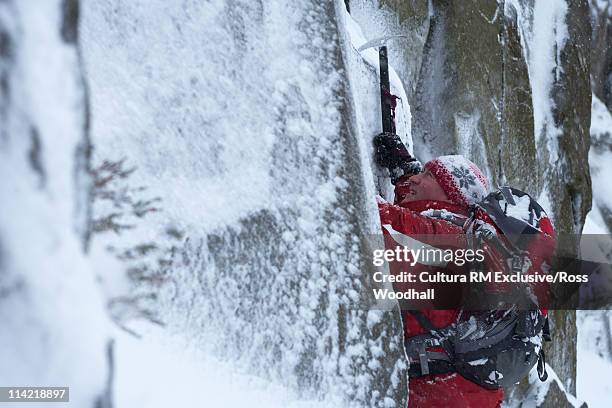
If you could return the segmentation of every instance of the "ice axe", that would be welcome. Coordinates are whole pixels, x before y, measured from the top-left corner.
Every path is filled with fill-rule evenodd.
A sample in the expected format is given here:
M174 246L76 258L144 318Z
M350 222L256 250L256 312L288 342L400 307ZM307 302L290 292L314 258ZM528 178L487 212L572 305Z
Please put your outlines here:
M381 106L382 129L383 133L396 133L394 117L397 96L391 94L389 77L387 49L386 43L391 39L395 38L408 37L404 35L394 35L377 38L367 42L357 49L359 52L374 47L379 47L379 66L380 84Z
M389 39L408 36L402 35L394 35L375 39L367 42L358 48L358 53L372 47L378 47L379 59L380 93L382 128L382 132L374 137L375 155L375 161L381 167L388 169L392 184L404 175L416 174L422 171L422 167L419 161L412 156L397 133L395 123L395 110L398 97L392 94L390 90L390 85L388 59L387 48L386 44ZM379 189L379 193L384 196L381 189L382 184L380 180L377 184ZM384 174L383 178L388 177Z
M379 47L386 46L386 44L389 40L397 38L406 38L409 36L405 35L391 35L387 36L381 37L368 41L359 47L357 51L360 52L367 49L375 47Z

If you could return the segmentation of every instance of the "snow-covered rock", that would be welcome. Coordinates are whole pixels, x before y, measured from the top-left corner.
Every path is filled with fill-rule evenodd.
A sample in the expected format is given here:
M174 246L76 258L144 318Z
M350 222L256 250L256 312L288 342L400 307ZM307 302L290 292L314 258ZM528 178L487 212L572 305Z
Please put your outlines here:
M171 2L163 0L129 2L86 0L82 22L83 52L91 88L93 138L98 159L127 157L137 170L133 175L135 185L147 185L152 196L161 196L162 216L152 219L147 229L136 233L162 242L164 222L178 223L188 236L172 267L171 282L160 295L159 310L171 330L191 339L199 349L282 386L298 391L307 399L331 398L355 406L402 406L406 385L404 357L398 311L368 312L363 295L367 282L368 234L378 231L370 139L379 121L378 77L375 64L357 52L343 2L222 0ZM410 136L409 105L404 97L397 122L407 141Z
M612 207L610 188L608 178L612 161L611 143L612 127L612 117L606 107L594 94L592 104L591 127L591 148L589 152L589 160L593 189L593 207L586 219L583 232L588 235L583 238L582 246L583 256L609 264L612 251L612 240L609 235L611 226L610 211ZM610 405L612 392L609 379L612 375L612 314L605 310L586 310L577 312L578 337L577 348L577 396L586 400L591 408L606 407ZM608 298L612 284L612 277L604 271L592 285L593 296L604 299ZM599 245L595 248L594 241Z
M0 333L0 383L4 386L70 386L70 407L107 407L109 368L107 344L109 325L100 289L84 252L88 242L90 195L87 96L77 45L78 1L20 1L0 2L0 173L2 177L0 184L0 318L2 322Z

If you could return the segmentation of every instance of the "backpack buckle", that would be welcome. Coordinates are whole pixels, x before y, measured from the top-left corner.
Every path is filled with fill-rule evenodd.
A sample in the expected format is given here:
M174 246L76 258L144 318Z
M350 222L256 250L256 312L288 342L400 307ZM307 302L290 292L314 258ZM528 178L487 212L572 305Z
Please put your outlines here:
M511 268L512 272L522 272L525 261L523 257L521 256L516 256L516 255L511 257Z

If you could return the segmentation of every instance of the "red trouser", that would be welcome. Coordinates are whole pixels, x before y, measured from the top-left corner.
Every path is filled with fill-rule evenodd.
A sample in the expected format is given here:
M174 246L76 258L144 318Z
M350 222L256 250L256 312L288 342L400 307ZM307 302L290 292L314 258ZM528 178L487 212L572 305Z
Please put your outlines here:
M502 389L494 390L488 390L466 379L460 375L452 372L451 374L433 375L409 379L409 398L408 407L411 408L484 408L499 408L503 399L504 394Z

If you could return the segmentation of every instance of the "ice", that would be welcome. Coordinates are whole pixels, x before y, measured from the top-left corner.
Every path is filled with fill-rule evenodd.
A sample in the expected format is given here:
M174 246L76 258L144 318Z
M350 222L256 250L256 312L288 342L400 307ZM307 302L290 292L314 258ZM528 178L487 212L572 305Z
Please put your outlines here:
M522 6L520 1L513 0L507 4L512 4L518 12L519 25L522 35L521 41L526 53L532 94L534 117L534 130L538 144L544 140L549 154L548 159L554 169L559 158L558 147L558 139L561 135L561 130L556 127L553 115L552 86L555 80L560 76L559 55L564 46L568 35L567 26L565 21L568 8L566 0L555 0L547 2L534 2L533 9ZM542 154L538 148L538 154Z

